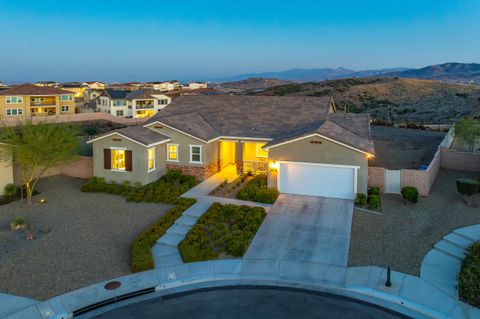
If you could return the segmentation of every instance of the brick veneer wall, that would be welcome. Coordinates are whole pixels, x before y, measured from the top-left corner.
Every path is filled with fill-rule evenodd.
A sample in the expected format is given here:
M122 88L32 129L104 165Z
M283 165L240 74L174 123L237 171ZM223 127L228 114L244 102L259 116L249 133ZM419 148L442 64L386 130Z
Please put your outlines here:
M217 161L207 166L193 166L178 164L166 163L166 170L173 170L171 169L179 170L185 175L189 175L193 176L199 180L203 180L208 178L216 173L220 170L220 163L221 162Z
M385 169L381 167L369 167L368 170L368 187L379 187L382 193L384 191L385 177Z
M83 156L79 156L73 161L65 165L49 169L45 172L44 177L56 175L63 175L87 179L93 176L93 157ZM14 183L20 186L21 182L21 172L20 168L18 164L14 164Z
M447 169L466 171L476 172L480 172L480 153L476 153L460 152L454 149L444 148L442 147L440 151L441 153L441 167Z

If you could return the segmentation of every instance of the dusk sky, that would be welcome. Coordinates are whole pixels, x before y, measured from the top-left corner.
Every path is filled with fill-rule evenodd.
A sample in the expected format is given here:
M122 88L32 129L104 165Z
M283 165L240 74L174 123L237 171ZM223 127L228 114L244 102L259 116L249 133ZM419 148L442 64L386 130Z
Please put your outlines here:
M116 1L106 0L98 1L0 0L0 28L2 35L0 50L0 82L19 82L45 80L70 81L76 80L139 81L177 79L184 80L209 80L243 73L286 70L290 68L345 67L357 70L392 67L417 67L446 62L480 62L480 0L397 0L278 1Z

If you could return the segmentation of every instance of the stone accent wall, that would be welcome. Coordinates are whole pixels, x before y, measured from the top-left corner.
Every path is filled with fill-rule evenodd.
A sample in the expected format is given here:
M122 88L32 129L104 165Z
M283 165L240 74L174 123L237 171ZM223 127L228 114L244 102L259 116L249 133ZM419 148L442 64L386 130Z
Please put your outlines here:
M244 174L243 173L243 161L237 161L235 162L236 166L237 174L240 175Z
M466 171L475 172L480 172L480 153L476 153L460 152L454 149L445 148L441 147L441 167L447 169Z
M199 180L204 180L208 178L218 172L220 168L219 160L207 166L194 166L178 164L167 163L166 166L167 171L172 169L176 170L180 170L184 175L190 175L194 177Z
M87 179L93 176L93 157L83 156L79 156L73 161L63 166L52 168L47 170L43 176L44 177L56 175L64 175L74 177ZM18 164L15 163L13 167L14 168L13 173L14 178L14 182L17 186L21 184L21 170Z
M385 178L385 169L381 167L369 167L368 170L368 187L379 187L381 192L385 191L384 190Z

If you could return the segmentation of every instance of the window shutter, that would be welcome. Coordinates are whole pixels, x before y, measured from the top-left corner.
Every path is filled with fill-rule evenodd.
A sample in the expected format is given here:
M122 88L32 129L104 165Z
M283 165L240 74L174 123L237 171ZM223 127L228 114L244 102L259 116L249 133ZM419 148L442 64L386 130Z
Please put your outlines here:
M125 170L131 172L132 170L132 151L130 150L126 150L125 153Z
M111 168L111 150L109 149L104 149L104 169L106 169L110 170Z

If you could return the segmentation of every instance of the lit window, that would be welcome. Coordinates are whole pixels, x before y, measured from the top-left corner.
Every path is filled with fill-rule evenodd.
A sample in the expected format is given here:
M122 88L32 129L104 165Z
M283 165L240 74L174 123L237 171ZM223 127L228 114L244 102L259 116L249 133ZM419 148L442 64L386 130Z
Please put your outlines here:
M111 152L112 165L111 165L113 170L119 170L124 171L125 169L125 150L117 149L112 149Z
M193 163L202 163L202 154L201 149L202 151L202 146L196 145L190 145L190 162Z
M150 148L147 150L148 154L148 171L151 171L155 169L155 148L153 147L154 148Z
M69 110L69 106L64 105L66 106L61 106L61 112L68 112Z
M267 158L268 156L268 151L263 150L262 147L266 144L257 143L256 146L256 157Z
M60 98L61 101L72 101L73 99L72 95L61 95Z
M170 161L178 161L178 145L176 144L167 144L167 159Z

